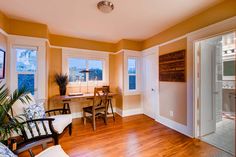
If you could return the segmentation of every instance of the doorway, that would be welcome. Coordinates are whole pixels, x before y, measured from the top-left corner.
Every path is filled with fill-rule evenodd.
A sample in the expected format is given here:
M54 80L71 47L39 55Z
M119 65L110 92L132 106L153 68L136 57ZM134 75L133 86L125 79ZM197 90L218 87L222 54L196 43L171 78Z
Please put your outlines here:
M195 42L195 55L196 56L195 71L197 72L197 76L196 83L197 81L197 86L195 90L195 94L197 98L197 112L196 110L198 124L197 125L198 130L197 135L200 139L221 149L235 155L235 102L236 98L235 89L235 76L236 46L236 39L235 41L236 33L232 32L227 34L221 35L206 39Z
M157 91L158 87L157 80L158 75L157 72L157 52L153 52L148 54L143 57L143 70L142 68L143 74L143 78L142 82L143 88L143 110L144 114L154 119L156 119L156 117L158 110L158 98Z

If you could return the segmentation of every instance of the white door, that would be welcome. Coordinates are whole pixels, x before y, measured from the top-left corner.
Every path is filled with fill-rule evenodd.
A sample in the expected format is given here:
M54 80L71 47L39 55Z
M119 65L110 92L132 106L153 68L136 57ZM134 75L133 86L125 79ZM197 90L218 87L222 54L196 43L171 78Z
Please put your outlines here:
M215 132L216 128L216 111L221 112L220 111L219 107L223 104L220 102L221 92L221 86L220 73L221 75L220 69L218 69L220 62L221 46L217 44L221 43L220 42L220 38L212 38L210 39L201 41L200 44L200 136L202 136Z
M157 52L153 53L143 57L143 97L143 106L144 114L154 119L156 118L158 106L158 100L157 91L158 87L157 80L158 75L157 74Z

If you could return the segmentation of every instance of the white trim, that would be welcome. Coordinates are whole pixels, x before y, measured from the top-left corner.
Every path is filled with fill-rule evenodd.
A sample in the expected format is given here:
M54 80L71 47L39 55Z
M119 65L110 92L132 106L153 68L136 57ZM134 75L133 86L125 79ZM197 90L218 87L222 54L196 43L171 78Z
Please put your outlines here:
M127 49L122 49L118 51L114 53L115 52L109 53L112 55L116 55L125 51L125 50L129 50Z
M109 54L107 53L98 53L96 52L101 52L103 51L86 50L82 49L66 48L64 49L62 49L62 73L66 73L69 74L68 69L68 58L80 58L88 60L91 59L95 60L99 60L103 61L103 81L98 81L99 85L104 85L109 84ZM68 87L73 87L78 86L78 84L69 84ZM86 86L87 84L86 82L82 82L81 84L82 86ZM88 81L90 83L95 81Z
M47 83L46 66L46 40L45 40L38 38L22 36L14 35L9 35L7 45L8 43L9 56L7 59L10 64L9 71L9 78L7 79L11 80L9 83L10 91L13 92L16 88L17 90L17 81L15 68L16 66L15 57L16 57L14 52L13 50L14 46L37 47L37 48L38 53L37 54L37 80L36 78L37 84L37 91L36 98L34 99L39 99L46 100L47 98L47 94L46 96L47 90L46 92L48 84Z
M156 120L158 122L168 127L181 133L189 137L193 138L192 134L192 130L188 127L182 124L178 123L174 121L159 115Z
M146 56L151 55L158 52L159 48L159 45L156 45L156 46L146 49L142 51L142 57Z
M191 103L192 103L192 112L191 110L192 116L192 122L191 120L193 127L193 136L197 138L199 133L197 125L198 127L198 112L197 103L196 103L198 98L197 93L196 83L197 83L195 78L197 78L196 68L197 66L195 61L196 59L196 52L194 52L195 44L198 40L199 41L209 38L224 34L230 32L235 31L236 25L236 16L233 17L225 20L211 25L190 33L188 35L187 48L188 46L188 54L190 54L193 56L192 59L193 63L192 64L192 73L193 71L192 78L193 76L192 82L193 80L192 87L192 91L188 90L187 93L191 92L192 93L193 93L191 102L188 99L188 103Z
M82 111L80 112L75 112L71 113L73 119L78 118L84 117L83 116L83 112ZM121 113L121 110L115 107L113 108L113 112L118 114L120 115L121 117L122 115L120 113ZM109 117L111 113L111 109L109 107L108 111L109 113L108 117ZM119 113L118 113L117 112L118 109L119 111Z
M122 117L130 116L134 115L143 114L143 109L141 108L136 108L134 109L123 110L122 113Z
M124 53L124 80L123 78L124 82L124 96L129 95L137 95L141 94L141 66L142 68L141 62L141 58L142 54L141 51L125 50ZM136 89L134 90L129 90L128 77L129 76L128 71L128 59L130 58L135 58L136 60Z
M115 110L117 114L121 116L121 117L125 117L134 115L143 114L143 109L142 108L138 108L132 109L122 110L118 108L115 109Z
M81 112L73 112L75 113L71 113L73 119L78 118L79 118L83 117L83 113Z
M35 41L36 40L39 42L48 42L48 39L37 37L24 36L20 35L15 35L10 34L6 35L8 36L8 38L14 39L12 38L18 39L33 40Z
M116 110L116 113L122 117L122 110L118 108L114 109Z
M1 28L0 29L0 33L1 33L6 36L10 35Z
M174 39L168 41L161 44L159 44L159 47L172 43L182 39L187 38L188 34L184 34L186 35L183 35Z
M159 46L157 46L159 45L155 46L151 48L147 49L144 51L142 51L142 65L144 64L143 62L144 58L150 55L155 55L156 59L156 65L155 63L156 69L156 75L157 73L156 80L154 85L155 91L156 89L156 94L155 98L156 102L154 108L153 107L154 113L154 117L150 117L156 119L158 117L159 113L159 83L160 85L159 80L159 71L158 73L159 65ZM142 69L143 73L142 74L142 90L141 101L141 105L143 109L144 114L148 116L149 115L145 114L144 105L145 105L144 98L144 94L145 90L143 89L147 88L145 86L144 78L146 77L145 74L144 70L146 69ZM144 68L144 66L141 67Z

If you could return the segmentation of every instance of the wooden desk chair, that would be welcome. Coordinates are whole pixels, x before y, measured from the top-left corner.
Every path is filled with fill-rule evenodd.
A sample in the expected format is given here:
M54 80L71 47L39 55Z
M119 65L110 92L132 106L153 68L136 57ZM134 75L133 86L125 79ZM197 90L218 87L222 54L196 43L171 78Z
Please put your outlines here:
M107 110L110 106L113 117L113 121L115 121L115 114L113 110L112 99L113 98L108 96L108 103ZM103 86L103 88L107 88L107 89L110 94L110 86ZM109 113L108 112L108 114L109 114Z
M83 116L84 124L86 124L86 119L89 118L93 119L92 120L93 128L94 132L96 129L96 117L102 117L104 119L104 123L107 124L107 114L108 96L109 92L108 92L107 88L96 88L94 89L93 106L85 107L83 109ZM86 114L86 113L88 113L92 115L93 116L87 117Z

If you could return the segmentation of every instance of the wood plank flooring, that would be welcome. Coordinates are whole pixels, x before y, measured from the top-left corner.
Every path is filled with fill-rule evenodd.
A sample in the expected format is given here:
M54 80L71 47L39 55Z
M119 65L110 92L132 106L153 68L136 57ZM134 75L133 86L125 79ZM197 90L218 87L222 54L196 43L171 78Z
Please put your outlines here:
M97 119L97 130L94 132L90 123L84 126L81 119L73 119L73 131L72 136L69 136L67 131L60 139L60 143L63 148L68 155L72 157L232 157L231 155L206 143L200 141L195 139L192 139L173 130L163 125L156 122L152 119L144 115L139 115L122 118L116 114L116 119L115 123L110 117L106 126L101 119ZM25 157L29 156L28 152L20 154L20 157ZM36 154L41 151L41 148L37 148L33 150Z

